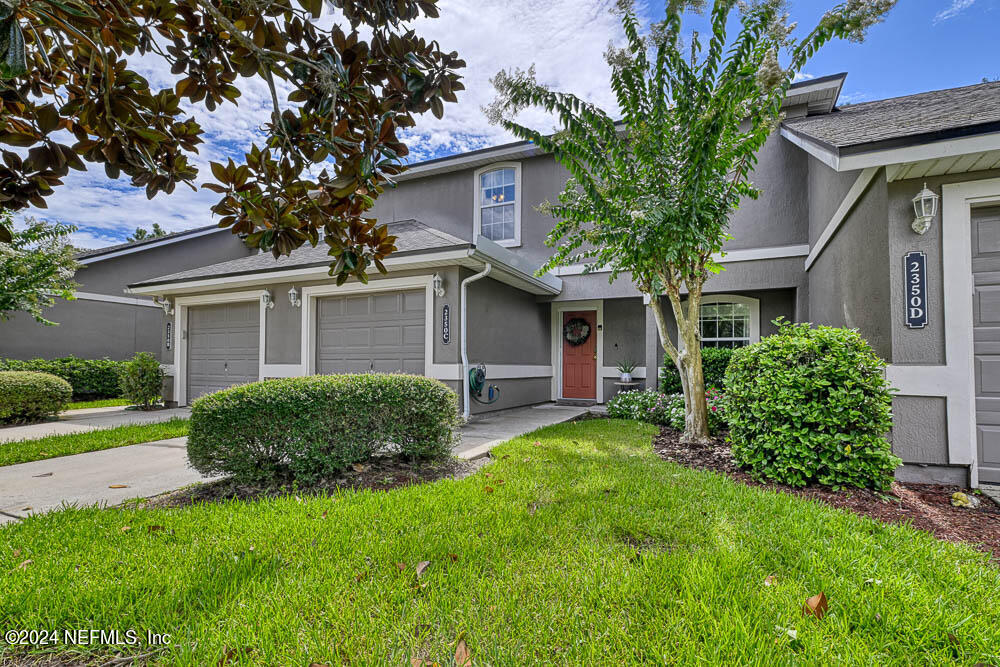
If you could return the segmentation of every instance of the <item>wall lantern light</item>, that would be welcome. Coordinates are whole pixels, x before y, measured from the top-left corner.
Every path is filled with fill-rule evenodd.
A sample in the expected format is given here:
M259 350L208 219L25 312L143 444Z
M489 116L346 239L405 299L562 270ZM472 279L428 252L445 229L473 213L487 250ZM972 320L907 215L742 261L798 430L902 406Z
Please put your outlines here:
M299 293L294 286L289 289L288 295L289 301L292 307L301 307L302 302L299 296Z
M940 196L928 189L925 182L923 189L912 199L915 214L915 218L911 226L914 231L919 234L924 234L930 227L931 223L937 212L938 203Z
M157 297L153 300L159 304L164 311L165 315L170 316L174 314L174 310L172 302L168 299L161 299Z
M274 303L271 292L266 289L261 295L261 301L264 307L268 309L273 309L275 304Z
M435 273L432 278L433 290L436 296L440 298L445 296L445 292L443 285L443 280L440 274Z

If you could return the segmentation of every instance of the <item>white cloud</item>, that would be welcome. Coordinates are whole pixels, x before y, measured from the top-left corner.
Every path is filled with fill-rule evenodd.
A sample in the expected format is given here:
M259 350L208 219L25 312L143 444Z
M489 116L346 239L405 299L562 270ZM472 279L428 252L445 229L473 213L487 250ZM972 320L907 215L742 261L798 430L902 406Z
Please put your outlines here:
M952 0L951 5L945 9L940 11L934 16L933 23L936 24L955 17L974 5L977 0Z
M794 75L793 79L793 83L798 83L798 82L810 80L816 78L815 75L802 72L799 72Z
M458 104L446 104L444 119L438 120L429 113L417 118L417 126L405 134L413 161L465 151L514 140L504 130L487 124L480 107L492 101L494 92L489 80L499 69L523 68L535 63L539 80L559 90L572 92L614 113L615 106L603 53L609 41L623 39L618 18L610 12L616 0L552 0L543 4L532 0L506 0L500 3L485 3L480 0L441 0L439 19L421 19L413 25L421 36L438 41L443 49L457 51L468 65L461 73L467 90L460 91ZM127 178L109 182L101 165L89 165L88 172L71 172L48 200L49 209L30 209L24 214L78 225L81 229L73 239L82 246L93 247L120 241L137 226L150 227L154 221L170 232L213 223L210 207L219 199L217 194L180 185L171 196L161 193L149 202L143 190L129 187ZM210 113L200 105L190 108L205 131L205 142L193 160L204 178L210 178L208 161L228 158L241 159L243 151L262 136L259 129L270 113L270 94L263 80L239 79L243 93L238 106L226 104ZM150 56L132 61L135 68L157 89L172 85L176 79L162 61ZM549 130L554 123L542 113L527 111L518 120L527 125Z

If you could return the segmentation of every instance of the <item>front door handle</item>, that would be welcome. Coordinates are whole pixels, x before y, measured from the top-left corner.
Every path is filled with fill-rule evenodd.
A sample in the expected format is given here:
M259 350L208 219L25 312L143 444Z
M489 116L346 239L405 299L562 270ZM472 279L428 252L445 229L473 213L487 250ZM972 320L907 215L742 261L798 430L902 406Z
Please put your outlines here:
M597 356L598 356L596 352L595 352L592 359L597 360Z

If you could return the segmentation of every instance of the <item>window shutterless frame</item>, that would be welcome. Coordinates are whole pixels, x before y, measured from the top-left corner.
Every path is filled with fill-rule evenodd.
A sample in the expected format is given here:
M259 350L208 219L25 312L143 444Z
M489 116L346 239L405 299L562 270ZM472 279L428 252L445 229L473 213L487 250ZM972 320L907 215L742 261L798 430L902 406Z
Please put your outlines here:
M516 247L521 245L521 228L522 194L521 164L517 162L501 162L482 167L474 172L473 195L473 239L483 236L487 238L494 236L498 225L502 227L506 223L502 218L504 209L513 208L513 221L512 237L490 239L499 245L506 247ZM504 198L483 202L483 177L497 171L500 176L504 170L513 170L513 175L512 184L503 181L487 184L490 193ZM489 229L484 230L484 222L486 216L490 217L485 223ZM512 206L510 195L511 189L513 193ZM491 234L484 234L485 230Z

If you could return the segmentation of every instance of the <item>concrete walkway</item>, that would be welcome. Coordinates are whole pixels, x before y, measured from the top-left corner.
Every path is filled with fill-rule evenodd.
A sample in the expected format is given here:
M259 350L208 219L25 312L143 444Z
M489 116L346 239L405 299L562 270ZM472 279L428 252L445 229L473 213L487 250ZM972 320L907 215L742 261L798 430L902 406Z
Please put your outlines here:
M59 419L41 423L0 428L0 442L35 439L51 435L76 433L100 429L105 429L128 424L147 424L163 422L175 417L190 417L190 408L178 408L149 411L127 410L123 407L109 407L67 411L61 414Z
M13 465L0 467L0 524L14 522L28 515L57 509L65 504L81 506L100 505L116 505L133 498L153 496L207 479L188 466L185 437ZM478 418L462 428L462 439L455 449L455 455L468 460L484 456L496 445L541 427L571 420L587 412L588 408L547 405L513 409ZM187 410L165 410L154 413L132 413L140 416L161 415L168 412L186 416ZM88 420L83 430L100 427Z
M480 416L473 415L472 420L462 428L461 441L454 450L457 457L469 460L485 456L494 447L503 442L542 427L572 420L587 412L590 408L571 406L559 406L552 404L541 405L501 411Z

